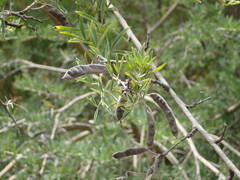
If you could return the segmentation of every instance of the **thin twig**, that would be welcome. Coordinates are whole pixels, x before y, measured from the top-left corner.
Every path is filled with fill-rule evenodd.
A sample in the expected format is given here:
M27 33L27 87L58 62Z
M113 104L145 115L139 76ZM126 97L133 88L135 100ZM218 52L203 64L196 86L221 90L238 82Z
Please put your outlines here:
M165 152L161 154L161 156L165 156L171 151L178 145L180 144L187 139L193 136L193 134L194 136L197 131L197 129L196 128L192 128L194 129L190 132L183 138L178 142L175 144L169 149Z
M51 134L50 139L53 140L55 136L57 128L59 123L59 119L60 113L57 113L54 118L54 126L53 126Z
M166 156L167 159L174 165L178 166L178 168L181 172L185 180L188 180L189 179L186 172L182 167L180 164L180 163L177 158L176 158L172 152L169 152ZM166 147L158 141L154 141L154 145L155 145L161 149L162 151L166 152L168 150L167 147Z
M194 102L194 103L190 105L186 105L187 108L193 108L200 104L201 104L211 99L211 97L207 97L207 98L197 101L199 102Z
M42 157L43 159L40 171L39 172L39 173L41 176L44 172L45 167L47 162L47 160L49 157L49 155L48 154L44 154Z
M18 12L18 13L23 14L24 14L33 8L33 6L35 6L37 2L37 0L34 0L31 4L24 9Z
M77 135L73 137L69 140L71 144L72 143L76 142L82 139L91 134L91 131L85 130L87 131L83 131Z
M18 63L22 63L28 65L28 68L32 68L41 69L45 70L58 72L63 73L64 73L68 70L67 69L59 68L51 66L49 66L38 64L25 60L21 59L18 59L14 62Z
M10 112L7 106L7 104L6 104L1 100L0 99L0 104L1 104L8 115L12 120L14 123L17 130L18 135L22 135L22 131L20 127L18 126L17 121L15 118Z
M23 154L18 154L14 160L13 160L8 164L4 167L5 168L1 170L0 173L0 178L1 178L9 171L10 171L17 162L19 160L23 158Z
M65 105L62 107L58 109L54 110L55 111L53 112L60 113L66 110L74 104L79 101L89 96L95 95L97 93L93 92L88 92L88 93L78 96L73 99Z
M225 133L227 129L227 125L225 125L222 133L221 134L220 138L215 141L216 144L219 144L224 138Z
M222 117L226 114L229 114L234 112L240 108L240 101L237 101L237 102L230 106L225 109L224 112L216 114L215 116L214 114L213 120L214 120L218 119Z
M1 14L3 15L3 18L0 19L3 19L5 23L6 25L11 26L16 28L20 28L24 25L20 24L18 24L10 22L9 22L5 20L4 19L4 16L15 16L19 18L24 21L25 25L30 28L34 30L37 30L29 24L28 20L32 20L34 21L41 22L43 21L35 17L26 15L27 12L31 10L34 10L42 8L42 6L33 9L33 6L35 6L37 2L36 0L24 9L20 11L17 11L5 10L1 12L0 13Z
M198 167L199 169L198 162L196 162L196 161L200 160L199 161L207 167L218 176L219 176L223 179L226 177L214 166L213 166L211 162L207 160L200 154L199 153L194 143L191 138L187 139L187 141L192 152L194 156L195 160L196 167L196 172L199 173ZM182 134L186 136L187 135L187 131L186 130L181 123L177 120L176 121L177 125Z
M0 129L0 134L5 132L9 130L11 127L15 127L16 125L17 123L17 125L25 123L27 121L24 119L20 120L19 120L8 125L7 126Z
M148 33L150 34L163 24L165 21L172 13L175 9L179 3L180 0L177 0L168 10L160 20L155 24L151 27L149 28Z
M223 139L220 143L224 145L224 146L235 154L239 157L240 157L240 152L235 148L224 140ZM220 137L214 136L216 135L209 134L213 139L213 141L217 141L216 140L220 139Z
M154 166L150 167L150 168L147 173L146 176L145 180L147 179L151 179L152 176L154 172L155 172L159 169L160 165L161 162L164 157L168 155L168 153L169 153L181 143L185 141L187 139L193 136L197 131L196 127L195 129L194 127L193 129L190 133L189 132L186 136L176 143L170 148L164 152L158 155L157 156L155 159Z

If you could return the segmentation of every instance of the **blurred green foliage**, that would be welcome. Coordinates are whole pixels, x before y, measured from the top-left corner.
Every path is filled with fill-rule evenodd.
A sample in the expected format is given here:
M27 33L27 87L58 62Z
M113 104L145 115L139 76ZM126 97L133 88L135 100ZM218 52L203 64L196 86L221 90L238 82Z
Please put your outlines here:
M142 92L160 92L166 99L172 107L179 121L183 123L187 130L191 130L191 125L166 92L156 85L150 85L150 78L154 78L150 64L154 60L158 65L167 64L162 73L187 105L209 96L211 100L191 110L193 114L204 127L212 134L220 135L225 123L229 127L224 138L237 149L240 149L240 126L239 121L240 113L239 109L231 113L225 113L226 109L240 101L240 55L239 34L240 24L239 20L226 13L226 7L220 2L205 1L201 3L194 1L184 0L179 3L173 12L164 23L151 34L150 50L146 52L139 52L135 50L132 43L125 36L126 31L122 30L111 10L106 7L105 0L86 0L71 1L61 0L55 1L51 0L43 1L53 5L66 16L72 27L56 26L42 10L29 11L29 15L42 19L42 23L30 21L36 32L25 26L19 29L5 25L1 15L0 28L0 98L4 101L11 99L14 103L14 108L9 108L12 115L19 121L24 120L19 125L24 132L23 136L18 136L15 127L10 127L5 131L1 131L13 123L1 106L0 112L0 171L20 152L24 155L2 179L7 179L15 175L17 179L113 179L124 174L127 171L146 172L152 162L146 154L139 157L137 167L134 169L132 157L121 160L112 159L112 153L124 150L133 146L134 133L126 133L126 129L130 129L131 124L137 125L139 131L147 130L147 122L145 113L141 103L128 104L128 115L119 124L114 116L117 100L121 93L118 83L111 77L123 79L130 76L135 97L139 98ZM142 2L131 0L111 1L121 12L141 42L145 42L147 38L147 25L152 26L163 16L174 1L158 0L146 0ZM13 63L17 59L24 59L35 63L67 69L77 64L85 64L90 62L85 57L89 56L93 64L98 55L117 60L115 65L108 64L109 75L100 75L98 79L91 76L83 76L74 81L61 81L62 74L38 69L24 68L23 64ZM78 141L71 141L83 130L65 130L58 127L54 140L50 139L56 118L54 111L62 107L76 97L91 91L95 91L96 95L88 97L78 102L60 114L58 126L71 123L87 123L94 127L90 135ZM169 147L178 140L171 135L167 121L162 113L156 107L149 104L157 112L155 116L157 121L156 140ZM215 163L224 174L228 174L228 170L217 155L199 134L193 138L200 153L207 159ZM165 159L161 167L160 174L161 179L182 179L181 171ZM32 2L28 0L0 0L0 10L21 10ZM182 162L190 149L185 141L172 152ZM191 158L182 165L190 179L196 179L194 160ZM201 164L201 175L203 179L216 179L215 175L207 168ZM240 158L225 148L221 147L236 165L240 168ZM84 43L89 49L88 54L81 54L73 45L78 43ZM16 23L24 23L18 17L11 17L6 20ZM48 157L42 174L44 154ZM144 177L140 174L136 176L130 176L130 179L139 179ZM89 171L84 175L83 171L85 166L90 166ZM218 119L213 119L219 112L224 114ZM128 60L124 65L123 60Z

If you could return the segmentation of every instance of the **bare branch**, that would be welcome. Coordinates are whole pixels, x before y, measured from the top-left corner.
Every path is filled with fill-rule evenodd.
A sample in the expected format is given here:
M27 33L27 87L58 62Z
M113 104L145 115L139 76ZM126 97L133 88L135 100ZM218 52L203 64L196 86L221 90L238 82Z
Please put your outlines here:
M227 128L227 125L225 125L222 133L221 134L220 138L214 142L217 144L219 144L224 138L225 133Z
M59 119L60 113L57 113L54 118L54 123L51 134L50 139L53 140L55 136L57 128L59 123Z
M168 10L160 20L155 24L151 27L149 28L148 33L150 34L163 24L165 21L171 14L175 9L179 3L180 0L177 0Z
M194 103L190 105L186 105L187 108L193 108L200 104L201 104L211 99L211 97L207 97L207 98L201 100L197 102L194 102Z
M185 171L180 164L180 163L177 158L176 158L172 152L169 152L166 156L166 157L173 165L177 165L179 169L182 173L183 176L185 180L188 180L189 179L186 172ZM154 141L154 145L155 145L161 149L162 151L166 152L168 151L167 147L166 147L158 141Z
M9 22L5 20L4 21L7 26L11 26L17 28L18 29L22 27L23 25L24 24L20 24Z
M42 65L38 64L25 60L21 59L17 59L15 62L19 63L17 62L22 63L28 65L28 68L32 68L41 69L45 70L58 72L63 73L64 73L68 70L67 69L59 68L51 66Z
M82 139L91 134L91 132L87 130L85 131L83 131L77 135L73 137L69 140L71 144L72 143L76 142Z
M70 107L77 102L89 96L95 95L97 93L93 92L88 92L88 93L78 96L73 99L65 105L62 107L58 109L54 110L54 112L59 113L63 112L64 111Z
M37 0L34 0L31 4L24 9L18 12L20 14L24 14L33 8L33 6L35 6L37 2Z
M44 154L42 157L43 159L40 171L39 172L39 173L41 176L44 172L45 167L47 162L47 160L49 157L49 155L48 154Z
M17 125L25 123L26 121L27 120L24 119L16 121L16 123L14 122L8 125L7 126L0 129L0 134L5 132L9 130L11 127L15 127L16 125L17 123Z
M106 1L109 9L113 9L113 12L118 19L123 28L127 30L127 32L126 30L128 36L135 45L136 45L137 49L139 49L139 51L142 47L141 43L140 42L136 37L129 26L128 25L127 23L118 10L111 4L109 0Z
M215 120L220 118L226 114L229 114L234 112L240 108L240 101L237 101L237 102L230 106L225 109L224 112L214 115L213 119Z
M21 129L18 125L17 121L13 115L11 113L8 108L6 103L4 103L0 98L0 103L10 118L11 118L15 125L16 126L18 135L23 135L23 131Z
M13 160L8 164L4 167L5 168L1 170L0 173L0 178L2 178L6 173L10 171L17 162L19 160L23 158L23 154L18 154L14 160Z
M145 180L147 179L147 180L149 179L150 180L154 173L159 169L162 159L166 156L178 145L183 142L187 139L193 136L197 131L195 128L183 138L175 144L170 148L164 152L160 154L155 157L154 165L152 167L151 166L147 172Z

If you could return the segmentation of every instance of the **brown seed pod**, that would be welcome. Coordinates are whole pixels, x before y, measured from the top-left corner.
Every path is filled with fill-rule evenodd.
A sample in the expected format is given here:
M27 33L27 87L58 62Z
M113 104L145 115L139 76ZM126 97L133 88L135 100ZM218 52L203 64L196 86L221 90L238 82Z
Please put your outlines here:
M145 152L149 149L146 148L130 148L122 152L117 152L112 155L114 158L119 159L121 158L130 156L144 153Z
M116 116L118 120L121 120L122 116L123 118L124 111L124 107L123 106L119 106L118 108L117 106L116 112Z
M55 23L59 25L67 26L70 24L67 21L67 20L63 13L59 10L53 6L49 4L45 4L47 5L43 6L43 10Z
M75 66L71 68L68 70L67 71L62 78L63 79L65 79L70 80L86 74L95 74L106 73L107 71L106 67L104 65L98 64L90 64L88 65L83 65Z
M148 95L150 95L150 96L158 105L163 111L165 114L168 120L169 125L172 133L176 138L178 134L178 129L176 123L176 118L171 108L166 101L162 96L156 93L152 93Z
M119 103L117 108L116 109L116 116L118 120L121 120L122 116L123 118L124 110L124 106L120 104L126 102L127 101L126 97L122 96L121 96L118 102Z
M147 145L150 149L152 147L154 142L155 128L155 121L153 113L151 109L146 104L145 108L147 116L148 124L148 128L147 141Z

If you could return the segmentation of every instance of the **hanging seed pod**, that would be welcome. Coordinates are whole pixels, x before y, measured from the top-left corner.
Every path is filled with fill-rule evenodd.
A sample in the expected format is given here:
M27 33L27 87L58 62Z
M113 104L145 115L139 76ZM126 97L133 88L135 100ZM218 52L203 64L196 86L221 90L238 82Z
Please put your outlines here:
M121 158L130 156L135 155L141 154L147 151L149 149L145 148L130 148L122 152L117 152L112 155L114 158L119 159Z
M171 108L166 101L162 96L156 93L152 93L148 95L150 95L150 96L158 105L163 111L165 114L168 120L169 125L172 133L176 138L178 134L178 129L176 123L176 118Z
M124 107L123 106L119 106L118 108L117 106L116 112L116 116L118 120L121 120L122 116L123 118L124 111Z
M71 68L68 70L67 71L62 78L63 79L65 79L70 80L86 74L95 74L106 73L107 71L106 67L104 65L98 64L90 64L88 65L83 65L75 66Z
M59 25L67 26L70 24L67 21L67 20L63 13L56 8L49 4L47 4L43 6L43 10L50 18L54 20L55 23Z
M152 147L154 142L155 128L155 121L153 113L151 109L146 104L145 108L147 116L148 124L147 141L147 145L150 149Z
M122 96L121 96L118 102L118 105L116 109L116 116L118 120L122 120L120 119L122 118L124 113L124 108L126 108L122 105L121 104L127 101L126 97Z

